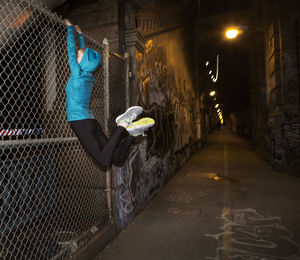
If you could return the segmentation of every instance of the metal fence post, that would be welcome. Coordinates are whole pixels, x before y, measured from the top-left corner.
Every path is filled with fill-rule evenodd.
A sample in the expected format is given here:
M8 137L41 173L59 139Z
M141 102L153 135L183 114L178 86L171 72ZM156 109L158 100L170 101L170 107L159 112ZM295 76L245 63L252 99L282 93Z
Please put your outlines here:
M129 83L129 76L130 78L129 72L130 74L129 69L129 53L126 52L124 55L125 60L126 64L125 67L126 65L125 76L125 80L126 96L126 107L127 109L130 105L130 100Z
M104 51L103 63L104 83L104 118L105 116L104 126L105 134L108 135L109 133L109 124L110 106L110 102L109 75L109 43L107 39L105 38L103 39Z
M104 83L104 119L105 117L104 126L105 133L108 137L109 133L109 127L110 107L110 97L109 76L109 43L106 37L103 39L104 51L103 63ZM111 188L112 184L111 175L111 171L109 168L106 173L106 183L107 201L110 219L112 219L112 196L111 192L112 190Z

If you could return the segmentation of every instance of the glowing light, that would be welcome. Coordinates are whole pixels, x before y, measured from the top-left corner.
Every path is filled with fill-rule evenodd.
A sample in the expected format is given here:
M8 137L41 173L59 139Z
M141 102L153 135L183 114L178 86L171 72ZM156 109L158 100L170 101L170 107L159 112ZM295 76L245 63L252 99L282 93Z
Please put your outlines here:
M218 78L219 72L219 55L217 55L217 59L216 70L216 79L215 77L214 82L216 82Z
M215 75L212 75L211 78L212 81L215 82L218 80L219 72L219 55L217 55L216 60L216 68ZM209 70L209 75L211 75L213 73L212 70ZM209 62L207 60L206 65L207 66L208 66Z
M219 114L220 110L220 109L218 109L217 111Z
M205 65L208 66L209 65L209 61L207 61Z
M239 30L235 28L228 28L225 33L227 39L233 39L237 37L242 31Z
M216 98L214 98L214 101L216 101Z
M222 126L224 122L222 118L221 120L221 124Z
M217 104L216 103L215 108L218 108L219 106L219 104Z
M214 96L216 92L214 91L212 91L208 94L210 94L210 96Z
M213 179L217 181L219 181L221 178L218 176L214 176Z

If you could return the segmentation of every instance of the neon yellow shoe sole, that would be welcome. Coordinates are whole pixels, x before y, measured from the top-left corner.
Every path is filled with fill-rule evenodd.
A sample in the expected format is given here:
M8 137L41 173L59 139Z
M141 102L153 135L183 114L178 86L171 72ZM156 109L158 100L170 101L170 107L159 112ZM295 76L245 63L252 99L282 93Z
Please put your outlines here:
M134 122L129 126L126 128L129 134L133 136L136 136L144 134L144 131L148 130L151 127L155 124L155 120L151 118L147 118L147 117Z

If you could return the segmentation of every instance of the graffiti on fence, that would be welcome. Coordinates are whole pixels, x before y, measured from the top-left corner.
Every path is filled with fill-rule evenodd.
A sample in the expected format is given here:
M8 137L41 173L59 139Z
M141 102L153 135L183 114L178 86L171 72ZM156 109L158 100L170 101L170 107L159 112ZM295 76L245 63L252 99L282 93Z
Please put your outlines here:
M24 129L0 129L0 137L13 136L17 136L34 135L42 135L44 133L44 129L42 128L33 128L35 129L27 128L28 129L22 128Z
M215 234L206 234L206 236L216 239L219 244L217 248L215 257L206 257L206 259L216 260L227 259L246 259L261 260L265 259L272 260L282 259L280 260L300 259L300 247L294 240L293 234L282 225L280 217L266 217L260 214L255 209L240 209L236 210L232 209L225 209L221 217L224 221L224 224L221 228L222 232Z

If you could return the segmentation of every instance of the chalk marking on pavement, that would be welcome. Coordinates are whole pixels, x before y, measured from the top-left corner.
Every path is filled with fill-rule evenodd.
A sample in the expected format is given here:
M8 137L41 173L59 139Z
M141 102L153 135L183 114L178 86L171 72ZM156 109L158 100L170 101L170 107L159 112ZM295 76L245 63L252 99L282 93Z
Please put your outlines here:
M206 257L206 259L216 260L227 259L245 259L261 260L265 259L272 260L300 260L300 247L293 239L293 234L282 225L280 217L265 217L257 212L256 209L228 209L224 211L221 217L224 221L225 224L220 228L223 232L216 234L206 234L205 236L214 238L218 241L219 245L216 250L216 257ZM230 243L230 247L228 247L228 243Z
M248 208L244 209L230 209L229 204L229 182L224 182L224 197L222 215L221 217L224 221L224 225L220 228L222 232L215 234L205 234L205 236L214 238L219 244L216 250L216 257L205 257L205 259L216 260L232 259L259 260L278 260L279 258L282 260L300 260L300 247L293 239L293 233L288 230L282 225L280 217L265 217L257 212L255 209ZM228 152L226 140L224 141L224 174L225 178L228 178Z

